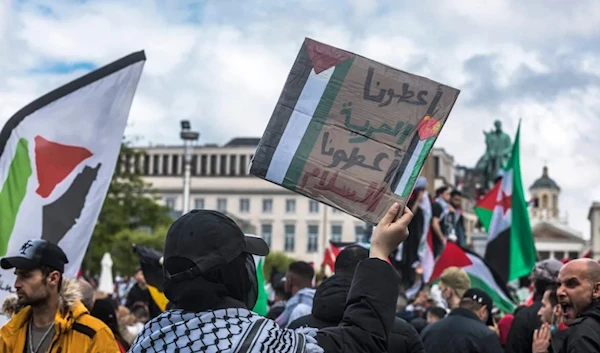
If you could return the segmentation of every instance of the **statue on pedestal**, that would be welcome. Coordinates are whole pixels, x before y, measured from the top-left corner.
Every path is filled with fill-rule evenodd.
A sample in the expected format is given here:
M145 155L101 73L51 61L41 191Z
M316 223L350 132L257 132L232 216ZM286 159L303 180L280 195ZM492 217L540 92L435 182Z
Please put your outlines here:
M483 176L484 187L488 190L492 188L497 177L501 175L502 170L506 165L511 155L512 149L512 142L510 136L502 131L502 123L497 119L494 123L495 129L489 132L484 131L486 147L486 151L477 163L476 168L478 171L482 172Z

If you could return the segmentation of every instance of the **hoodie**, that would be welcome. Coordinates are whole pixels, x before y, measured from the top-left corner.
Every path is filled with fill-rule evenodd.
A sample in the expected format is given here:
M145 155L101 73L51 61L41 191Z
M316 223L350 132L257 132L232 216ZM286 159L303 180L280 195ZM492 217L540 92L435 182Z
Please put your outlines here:
M600 352L600 299L595 299L590 308L581 314L569 327L567 336L564 340L562 351L564 353L585 353Z
M326 279L317 289L313 302L312 314L300 318L290 323L289 328L294 329L301 327L308 327L320 329L330 327L335 327L342 321L348 295L352 281L352 277L348 276L334 275ZM425 352L419 335L416 330L411 324L400 318L396 318L392 330L389 342L389 352L395 352L418 353Z

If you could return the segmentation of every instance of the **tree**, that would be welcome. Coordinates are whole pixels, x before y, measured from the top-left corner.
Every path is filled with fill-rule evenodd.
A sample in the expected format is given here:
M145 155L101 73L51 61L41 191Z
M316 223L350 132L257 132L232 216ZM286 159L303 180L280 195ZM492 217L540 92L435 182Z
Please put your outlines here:
M281 252L272 252L267 255L265 260L263 268L265 281L270 281L271 277L273 271L280 273L285 273L291 263L296 261L294 258L288 257L285 253Z
M102 256L106 252L112 253L114 263L119 263L124 260L118 258L117 254L129 254L128 257L135 257L131 249L132 245L128 246L122 242L125 237L122 232L142 228L150 228L146 234L156 233L161 226L169 225L172 221L167 207L162 206L157 203L157 198L151 186L142 179L139 167L139 162L146 152L132 149L125 142L121 147L117 166L90 242L84 263L85 267L94 273L98 273Z

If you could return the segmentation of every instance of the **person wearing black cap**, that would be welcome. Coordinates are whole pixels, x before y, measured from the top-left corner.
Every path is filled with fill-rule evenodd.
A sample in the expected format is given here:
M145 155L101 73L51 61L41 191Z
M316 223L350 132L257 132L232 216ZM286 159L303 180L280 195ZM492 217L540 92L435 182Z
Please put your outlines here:
M542 300L545 292L555 286L558 276L560 270L563 266L562 262L555 259L548 259L538 262L535 266L531 275L534 287L533 302L530 306L519 308L514 312L514 318L507 338L506 353L532 353L533 336L534 331L540 327L542 323L539 316L537 315L542 305Z
M147 323L132 345L130 353L180 352L304 352L308 353L335 352L387 352L390 334L394 321L394 312L398 290L398 286L395 271L387 261L389 255L408 235L407 226L413 215L406 207L402 215L396 220L400 209L396 202L389 210L377 227L371 240L370 258L361 262L357 268L348 297L342 326L321 330L305 328L294 330L281 328L273 321L253 313L247 308L252 308L256 302L258 290L253 255L266 256L269 251L267 244L260 238L245 236L232 219L218 212L207 210L194 210L184 215L174 222L167 233L164 254L165 294L174 307Z
M459 307L453 310L444 318L426 327L421 334L426 353L447 352L476 353L504 353L498 335L485 324L491 321L493 302L492 298L483 290L475 288L471 288L465 292L460 303Z
M15 352L36 353L40 352L61 353L81 352L88 353L115 353L119 352L114 336L108 327L99 320L91 316L80 300L79 282L62 278L68 259L60 247L43 239L30 240L23 244L15 256L1 258L0 265L4 270L15 269L16 279L14 286L18 297L17 302L21 309L0 330L0 352Z

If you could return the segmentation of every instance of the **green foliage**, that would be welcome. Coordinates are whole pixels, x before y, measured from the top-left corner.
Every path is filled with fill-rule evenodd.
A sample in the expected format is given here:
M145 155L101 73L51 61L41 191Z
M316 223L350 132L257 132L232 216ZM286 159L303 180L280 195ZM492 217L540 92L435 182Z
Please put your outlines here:
M133 251L133 245L145 245L162 253L164 249L164 243L168 227L166 226L160 226L152 234L139 229L135 230L125 229L116 234L113 240L113 246L115 250L111 254L114 262L113 267L114 273L119 272L123 274L132 274L139 264L139 259Z
M263 266L265 281L269 281L271 277L271 272L274 270L281 273L286 273L287 269L291 263L296 261L296 259L289 257L285 253L281 252L271 252L266 258Z
M157 237L164 233L159 232L160 227L168 226L172 222L168 208L159 205L150 184L144 182L136 162L144 157L144 151L136 151L124 144L122 144L120 152L119 161L94 231L83 265L93 273L99 272L101 258L106 251L112 254L114 264L123 264L116 267L124 269L131 269L130 260L138 260L132 251L132 244L127 242L136 240L143 245L147 241L162 245L163 237L161 241L148 239L153 233ZM149 229L151 234L140 232L131 232L141 227ZM126 167L124 172L119 172L122 164Z

